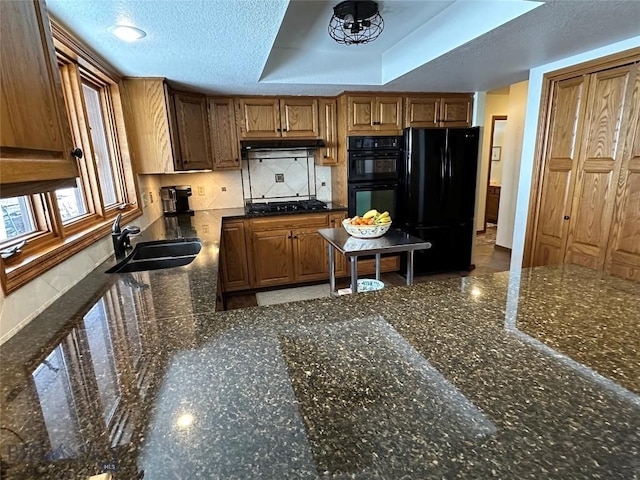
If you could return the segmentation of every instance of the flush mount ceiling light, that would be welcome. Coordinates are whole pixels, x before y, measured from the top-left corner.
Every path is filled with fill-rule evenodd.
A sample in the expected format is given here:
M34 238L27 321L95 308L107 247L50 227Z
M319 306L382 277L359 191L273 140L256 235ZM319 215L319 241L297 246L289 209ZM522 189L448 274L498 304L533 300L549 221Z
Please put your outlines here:
M347 45L368 43L374 40L382 33L384 26L384 22L378 11L378 4L373 1L356 1L348 0L340 3L334 7L334 13L330 21L328 29L330 35L336 42Z
M135 27L124 25L115 25L108 29L111 33L120 39L128 42L132 42L140 39L146 36L146 32L142 30Z

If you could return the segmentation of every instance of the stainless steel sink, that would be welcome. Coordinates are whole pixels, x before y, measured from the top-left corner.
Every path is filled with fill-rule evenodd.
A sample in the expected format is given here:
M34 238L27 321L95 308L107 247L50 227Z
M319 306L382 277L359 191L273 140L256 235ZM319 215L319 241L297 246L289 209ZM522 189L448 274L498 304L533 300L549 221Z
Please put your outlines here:
M106 273L119 273L152 270L182 266L190 264L195 258L200 251L202 246L200 239L195 237L170 240L162 240L137 243L132 252L123 260L113 267L106 271Z

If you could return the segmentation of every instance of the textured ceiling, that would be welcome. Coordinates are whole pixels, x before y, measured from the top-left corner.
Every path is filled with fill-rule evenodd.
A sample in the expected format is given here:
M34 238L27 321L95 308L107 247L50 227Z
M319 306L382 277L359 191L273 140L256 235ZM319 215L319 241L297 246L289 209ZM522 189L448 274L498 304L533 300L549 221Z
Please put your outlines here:
M340 46L328 38L327 27L333 6L339 1L311 0L46 0L50 13L126 76L164 76L177 84L217 94L283 94L334 95L344 90L433 91L482 91L497 88L526 79L530 68L640 34L640 9L638 1L552 1L544 3L523 1L386 0L378 2L386 25L380 38L368 45ZM114 24L130 24L145 30L148 36L135 43L121 42L106 30Z

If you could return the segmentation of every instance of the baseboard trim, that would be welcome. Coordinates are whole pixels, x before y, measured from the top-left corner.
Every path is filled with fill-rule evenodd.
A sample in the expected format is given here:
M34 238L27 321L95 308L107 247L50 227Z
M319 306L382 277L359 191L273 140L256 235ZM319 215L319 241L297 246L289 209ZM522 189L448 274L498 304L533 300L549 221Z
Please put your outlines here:
M496 249L504 251L511 253L512 251L512 249L507 247L501 246L496 244L494 247Z

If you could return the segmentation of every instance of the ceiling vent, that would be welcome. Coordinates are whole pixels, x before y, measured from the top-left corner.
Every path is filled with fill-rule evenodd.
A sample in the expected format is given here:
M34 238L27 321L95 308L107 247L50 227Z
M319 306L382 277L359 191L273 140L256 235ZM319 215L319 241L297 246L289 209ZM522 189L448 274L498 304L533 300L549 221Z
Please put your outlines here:
M336 42L347 45L368 43L376 39L382 33L384 26L384 22L378 11L378 4L373 1L352 1L348 0L340 3L334 7L334 13L330 21L328 29L330 35Z

